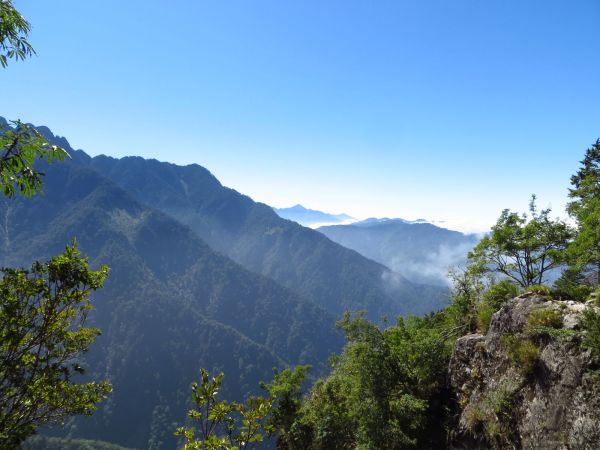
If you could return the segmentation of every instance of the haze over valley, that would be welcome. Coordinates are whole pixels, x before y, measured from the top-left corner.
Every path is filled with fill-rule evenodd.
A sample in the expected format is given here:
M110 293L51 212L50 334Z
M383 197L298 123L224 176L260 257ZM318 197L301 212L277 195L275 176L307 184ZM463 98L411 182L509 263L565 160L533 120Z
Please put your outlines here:
M107 263L113 272L104 289L95 297L97 305L91 316L92 323L105 332L86 358L92 375L110 379L114 390L110 401L89 420L76 420L69 425L69 434L115 442L128 447L144 448L148 441L174 442L167 426L156 436L156 421L166 424L184 420L186 384L197 372L196 362L228 373L224 394L236 398L255 391L260 381L268 378L272 367L311 363L314 375L324 374L329 354L341 350L343 339L334 322L346 311L366 310L368 318L378 321L384 316L423 314L443 308L449 301L447 287L415 281L332 241L319 232L279 218L272 209L222 185L207 169L197 165L181 166L135 157L118 159L102 156L92 158L82 151L72 149L65 137L56 137L47 127L37 129L51 142L66 148L71 160L45 168L45 195L37 199L3 200L0 204L0 241L4 243L0 265L27 265L28 261L51 257L76 235L79 248L90 257L92 264ZM135 414L131 408L143 408L145 414Z
M451 268L459 268L466 266L466 254L480 241L481 234L466 234L440 227L423 219L411 220L383 218L372 218L360 221L345 214L330 214L305 208L301 204L293 207L281 209L274 208L275 212L282 217L312 228L316 229L332 240L386 266L396 272L415 282L445 286L449 283L448 272Z
M561 2L409 0L254 1L70 0L38 2L0 0L0 363L0 450L363 450L600 449L600 82L600 3L596 0Z

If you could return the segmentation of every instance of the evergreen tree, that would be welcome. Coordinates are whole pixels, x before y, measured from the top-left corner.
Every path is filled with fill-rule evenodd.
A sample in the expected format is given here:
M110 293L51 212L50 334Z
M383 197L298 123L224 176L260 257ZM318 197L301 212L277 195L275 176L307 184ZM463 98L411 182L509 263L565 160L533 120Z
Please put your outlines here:
M599 281L600 265L600 138L587 151L579 169L576 174L571 177L571 188L569 194L571 200L567 208L570 215L577 221L578 230L574 240L568 249L568 255L573 270L585 278L588 284L598 285Z

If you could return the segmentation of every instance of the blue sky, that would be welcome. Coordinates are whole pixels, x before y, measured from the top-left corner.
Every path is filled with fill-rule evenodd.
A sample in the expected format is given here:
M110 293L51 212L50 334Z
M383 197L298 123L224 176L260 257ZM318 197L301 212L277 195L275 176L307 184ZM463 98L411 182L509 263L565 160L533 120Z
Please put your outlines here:
M198 163L210 169L224 184L278 208L298 203L312 208L359 217L384 216L446 220L450 227L480 230L493 223L503 208L525 210L530 194L537 193L541 207L551 205L557 214L562 214L570 175L576 170L586 148L600 136L600 3L596 0L548 1L497 0L329 1L79 0L13 1L34 27L29 39L39 55L0 71L2 90L0 115L46 125L92 155L140 155L181 164Z

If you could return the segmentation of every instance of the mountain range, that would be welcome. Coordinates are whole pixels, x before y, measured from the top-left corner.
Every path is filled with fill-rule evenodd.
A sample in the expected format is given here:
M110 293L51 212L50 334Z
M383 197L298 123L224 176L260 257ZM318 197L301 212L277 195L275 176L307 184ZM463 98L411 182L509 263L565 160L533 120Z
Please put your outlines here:
M319 226L318 231L334 241L388 267L414 282L444 286L447 285L447 274L449 267L465 265L467 253L479 242L480 236L475 234L465 234L436 226L423 220L409 221L401 219L389 219L371 219L346 225Z
M282 218L296 222L304 226L313 228L317 226L322 226L328 224L337 224L351 222L356 220L347 214L331 214L316 210L308 209L299 204L296 205L288 208L273 208L276 213Z
M452 267L466 265L466 254L476 245L480 238L479 234L467 234L447 229L437 225L443 222L431 222L424 219L408 220L400 218L370 218L359 221L345 214L335 215L306 208L299 204L289 208L273 208L276 213L282 217L300 224L313 227L335 242L354 250L366 257L382 264L414 283L442 286L448 286L448 269Z
M413 283L398 273L354 251L334 242L318 232L281 218L269 207L222 185L207 169L195 164L183 166L135 157L116 158L99 156L85 159L88 166L101 173L130 194L142 204L149 205L187 226L213 249L227 256L250 271L266 276L327 310L337 318L347 310L366 310L369 318L378 321L383 315L392 316L425 313L443 306L447 302L446 290Z
M115 391L91 419L74 421L68 432L81 437L105 440L136 448L173 448L173 423L183 423L188 402L189 385L198 375L199 367L225 371L230 377L223 394L238 399L257 388L259 381L271 378L271 368L304 362L314 365L317 372L321 371L329 354L341 347L342 339L333 326L334 316L269 279L249 271L209 247L188 228L162 213L143 206L124 191L95 171L82 166L74 156L73 161L54 165L46 171L44 196L32 199L3 200L0 205L2 254L0 260L1 265L22 265L57 254L76 235L81 251L90 256L92 267L106 262L112 270L104 288L95 295L93 301L95 309L90 321L104 332L87 356L90 377L110 379Z
M278 217L271 208L223 186L207 169L197 165L183 167L136 157L117 159L101 156L91 158L82 151L73 150L65 139L54 136L48 128L39 127L41 134L69 151L71 160L45 167L44 195L29 199L0 199L0 266L24 266L59 253L74 236L93 268L104 262L112 269L104 288L94 295L91 323L103 332L84 359L88 378L111 380L115 391L90 419L73 419L59 434L108 441L131 448L165 449L176 446L172 433L176 424L183 424L189 403L189 384L197 378L199 367L226 372L223 396L236 401L257 390L260 381L272 378L271 368L306 363L313 365L313 375L325 373L328 356L340 349L344 339L333 325L345 309L367 309L369 317L428 312L446 304L445 289L414 284L388 268L334 242L318 232Z

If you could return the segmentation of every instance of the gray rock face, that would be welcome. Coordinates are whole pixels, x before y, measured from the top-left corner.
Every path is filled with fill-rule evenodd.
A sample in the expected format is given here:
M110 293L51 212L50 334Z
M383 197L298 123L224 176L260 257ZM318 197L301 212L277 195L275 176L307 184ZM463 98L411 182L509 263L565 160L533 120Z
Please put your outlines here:
M528 294L512 300L494 315L486 335L475 334L464 336L457 341L449 368L449 380L456 399L456 417L450 433L449 449L600 449L600 377L588 351L580 347L582 333L579 324L583 311L592 305L568 301L556 301L537 295Z

